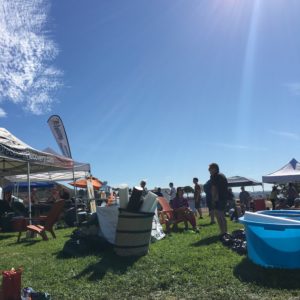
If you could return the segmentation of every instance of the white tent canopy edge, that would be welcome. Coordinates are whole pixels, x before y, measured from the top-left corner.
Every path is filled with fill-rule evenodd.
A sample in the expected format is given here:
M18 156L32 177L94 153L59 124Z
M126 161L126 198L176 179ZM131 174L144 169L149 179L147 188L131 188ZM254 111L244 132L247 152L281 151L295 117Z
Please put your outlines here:
M300 182L300 164L294 157L291 161L278 170L272 173L265 176L262 176L262 181L265 183L276 184L280 184L293 183Z
M29 206L29 217L31 221L31 202L30 179L30 173L42 172L66 169L73 170L73 160L68 158L36 150L17 138L4 128L0 128L0 178L10 175L27 174L27 180L29 188L28 190Z
M38 173L34 173L30 174L30 178L31 180L36 182L43 181L67 181L84 177L90 174L91 170L90 164L88 163L83 163L74 161L74 172L73 174L73 170L63 169L63 170L44 172ZM23 182L27 181L27 176L26 174L22 174L20 175L6 176L5 178L10 181L13 182ZM56 155L57 156L61 156L52 149L48 147L42 151Z

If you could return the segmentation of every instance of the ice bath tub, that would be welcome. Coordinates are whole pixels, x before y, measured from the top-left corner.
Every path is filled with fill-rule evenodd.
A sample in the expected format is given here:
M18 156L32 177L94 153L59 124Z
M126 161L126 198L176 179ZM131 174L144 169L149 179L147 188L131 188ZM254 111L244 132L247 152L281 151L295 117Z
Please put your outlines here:
M288 269L300 269L300 210L275 210L271 211L262 211L255 213L246 212L244 216L239 219L240 223L244 224L246 233L248 257L255 263L265 267L281 268Z

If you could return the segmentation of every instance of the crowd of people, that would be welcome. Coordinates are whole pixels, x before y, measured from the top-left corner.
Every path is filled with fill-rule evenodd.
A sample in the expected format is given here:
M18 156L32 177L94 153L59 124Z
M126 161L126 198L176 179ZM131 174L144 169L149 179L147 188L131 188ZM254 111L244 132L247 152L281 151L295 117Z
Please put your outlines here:
M299 194L296 187L293 183L290 183L286 186L281 186L273 185L272 190L269 198L272 204L272 209L294 209L298 210L300 207L300 201Z
M205 194L206 205L208 209L210 220L210 224L214 224L217 222L221 236L227 233L227 228L226 213L229 213L231 220L236 220L247 211L251 210L252 197L248 191L242 186L238 197L239 201L236 201L233 191L228 185L225 175L221 173L217 163L210 163L208 170L210 175L209 180L201 186L197 177L192 178L193 188L193 198L189 199L184 196L185 189L182 187L175 188L173 181L169 183L169 189L162 192L161 188L157 188L155 192L160 198L165 196L169 199L169 203L174 212L175 218L183 220L187 231L189 222L195 232L200 232L196 225L196 217L203 218L202 206L203 202L202 194ZM295 185L289 182L288 186L280 186L274 185L269 198L272 204L272 209L300 209L300 201L299 194ZM9 211L17 212L17 215L28 216L28 202L25 198L23 203L14 200L11 191L5 194L0 206L0 215ZM61 193L67 193L62 189L54 188L48 201L52 202L59 198L67 198ZM34 204L38 201L36 195L36 189L33 189L31 195L32 210L34 210ZM140 184L143 194L147 194L146 181L142 180ZM158 210L163 209L158 203ZM114 194L115 200L118 196Z
M243 185L236 200L232 189L228 185L225 175L220 172L218 164L213 163L209 165L210 178L203 186L203 191L202 190L197 177L193 178L194 190L194 196L192 200L194 211L191 207L187 198L183 198L184 190L182 187L175 188L173 182L170 182L169 187L169 191L164 191L169 197L170 205L173 209L177 218L184 219L186 229L188 228L187 224L190 223L195 231L199 229L196 228L196 216L199 215L200 220L203 216L201 205L203 199L201 198L202 192L205 192L206 204L208 209L210 220L210 224L215 224L217 220L221 236L224 236L227 232L227 222L225 217L228 213L231 220L237 221L239 217L243 215L246 211L250 211L254 209L253 204L253 198ZM300 209L300 199L299 194L295 185L290 182L287 186L281 185L283 187L273 186L272 191L267 200L270 200L272 204L272 209ZM158 188L156 192L158 196L164 196L160 188Z
M217 219L221 237L227 233L227 222L225 216L228 200L228 183L225 175L220 172L218 164L214 163L210 163L208 170L211 178L204 184L203 189L206 196L206 203L208 207L210 216L211 224L215 224ZM198 178L194 177L192 181L194 185L193 202L195 211L192 211L188 199L184 197L184 189L180 187L175 188L173 182L169 182L169 191L165 192L169 198L170 205L174 212L176 218L183 220L185 225L185 230L188 230L188 221L195 232L199 232L199 230L196 226L196 216L199 215L199 219L203 219L203 214L201 206L202 200L202 190ZM156 193L159 196L164 196L159 187Z

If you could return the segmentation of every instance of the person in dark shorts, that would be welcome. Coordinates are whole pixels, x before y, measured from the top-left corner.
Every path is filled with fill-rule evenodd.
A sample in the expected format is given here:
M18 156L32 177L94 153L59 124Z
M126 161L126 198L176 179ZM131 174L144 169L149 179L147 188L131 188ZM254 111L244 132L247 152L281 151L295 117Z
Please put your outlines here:
M203 219L201 207L201 188L198 182L198 178L194 177L196 178L193 178L194 188L194 194L195 208L199 215L199 218L202 219Z
M215 163L211 163L209 166L210 177L211 183L211 187L212 203L219 227L220 231L220 236L223 237L227 232L227 222L225 216L225 212L228 195L228 183L225 175L219 172L219 166Z

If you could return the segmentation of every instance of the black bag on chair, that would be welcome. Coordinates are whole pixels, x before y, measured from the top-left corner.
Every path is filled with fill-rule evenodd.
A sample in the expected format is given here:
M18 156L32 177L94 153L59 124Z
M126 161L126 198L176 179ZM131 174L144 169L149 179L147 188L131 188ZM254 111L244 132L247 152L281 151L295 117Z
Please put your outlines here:
M127 206L127 210L133 212L139 212L140 209L143 203L142 197L143 189L139 187L134 187L131 195Z

